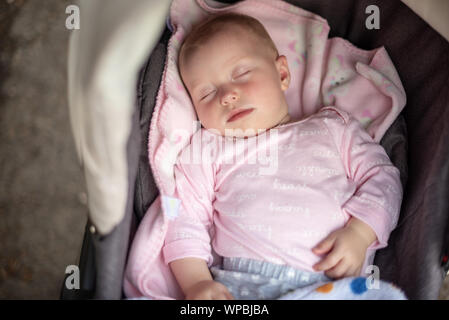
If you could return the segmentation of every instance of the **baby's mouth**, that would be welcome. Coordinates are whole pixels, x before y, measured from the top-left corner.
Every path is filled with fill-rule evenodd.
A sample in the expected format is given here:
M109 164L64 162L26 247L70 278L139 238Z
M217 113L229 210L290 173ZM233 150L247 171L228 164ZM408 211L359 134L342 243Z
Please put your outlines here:
M254 109L255 108L240 108L242 109L238 109L231 111L230 115L227 121L228 122L232 122L237 120L251 113Z

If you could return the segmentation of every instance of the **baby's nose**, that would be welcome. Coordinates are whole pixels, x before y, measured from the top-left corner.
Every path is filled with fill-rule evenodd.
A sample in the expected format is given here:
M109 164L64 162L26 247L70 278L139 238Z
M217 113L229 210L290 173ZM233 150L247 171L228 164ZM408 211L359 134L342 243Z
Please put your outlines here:
M238 101L238 94L234 91L230 91L226 93L222 96L222 104L226 106L230 104L232 104Z

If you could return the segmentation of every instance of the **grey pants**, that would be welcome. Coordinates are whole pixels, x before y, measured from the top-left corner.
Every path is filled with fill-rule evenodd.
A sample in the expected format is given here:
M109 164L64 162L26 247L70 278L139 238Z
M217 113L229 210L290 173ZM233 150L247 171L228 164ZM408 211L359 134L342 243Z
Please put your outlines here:
M210 269L215 281L222 283L227 287L235 299L249 300L272 299L276 299L285 294L296 289L320 282L326 282L332 280L323 274L302 271L285 265L279 265L268 262L242 258L228 258L224 257L221 266L215 266Z

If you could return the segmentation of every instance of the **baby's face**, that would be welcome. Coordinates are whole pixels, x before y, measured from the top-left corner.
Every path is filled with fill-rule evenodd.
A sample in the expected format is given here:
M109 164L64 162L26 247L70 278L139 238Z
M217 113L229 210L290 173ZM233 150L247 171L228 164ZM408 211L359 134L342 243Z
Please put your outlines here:
M289 120L288 109L284 93L289 84L290 76L286 58L282 56L278 56L264 44L257 41L255 36L239 28L233 28L231 32L222 32L212 39L203 47L196 50L185 65L181 65L181 76L188 90L200 121L205 128L218 130L221 135L242 137L257 134L259 130L266 130ZM241 109L246 111L240 113Z

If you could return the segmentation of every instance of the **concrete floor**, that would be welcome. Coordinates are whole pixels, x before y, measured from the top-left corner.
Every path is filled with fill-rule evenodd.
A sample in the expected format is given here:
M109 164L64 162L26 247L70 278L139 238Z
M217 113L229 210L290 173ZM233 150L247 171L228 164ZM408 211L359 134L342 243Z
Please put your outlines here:
M67 0L0 0L0 299L58 299L66 266L77 263L87 216L85 187L82 172L78 165L68 115L66 81L67 44L70 33L65 27L65 7L72 3ZM442 290L441 299L449 299L449 276Z
M71 2L58 0L37 1L33 0L0 0L0 193L0 299L58 299L65 271L66 265L77 264L86 220L85 189L82 172L78 165L68 115L66 81L67 44L70 31L65 28L65 8Z

